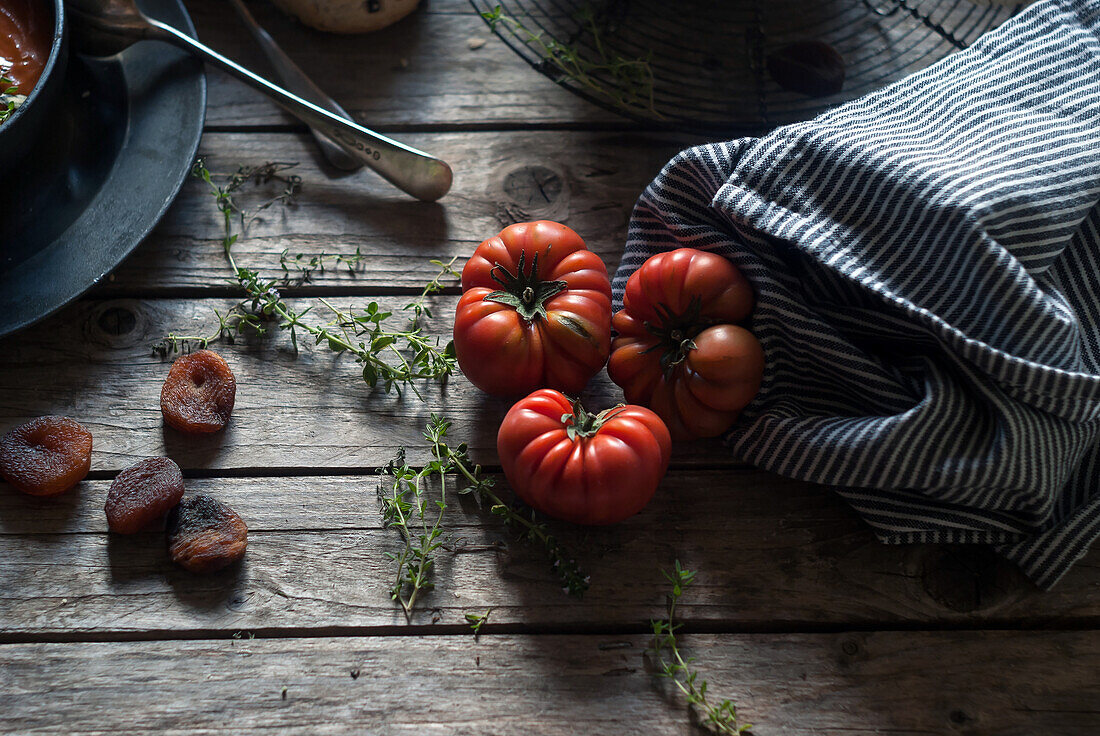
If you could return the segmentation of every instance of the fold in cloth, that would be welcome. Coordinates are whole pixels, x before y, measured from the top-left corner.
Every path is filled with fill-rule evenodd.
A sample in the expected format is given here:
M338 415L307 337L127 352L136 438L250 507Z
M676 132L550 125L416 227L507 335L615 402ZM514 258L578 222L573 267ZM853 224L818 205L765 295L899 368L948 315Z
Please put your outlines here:
M626 252L613 282L618 301L630 274L652 254L682 246L722 253L743 271L756 289L757 303L750 327L765 348L767 366L761 391L726 437L737 456L775 473L834 487L886 543L980 543L993 545L1043 588L1052 586L1100 533L1100 0L1041 0L972 46L905 80L802 124L781 128L766 136L687 149L670 162L641 197L632 215Z

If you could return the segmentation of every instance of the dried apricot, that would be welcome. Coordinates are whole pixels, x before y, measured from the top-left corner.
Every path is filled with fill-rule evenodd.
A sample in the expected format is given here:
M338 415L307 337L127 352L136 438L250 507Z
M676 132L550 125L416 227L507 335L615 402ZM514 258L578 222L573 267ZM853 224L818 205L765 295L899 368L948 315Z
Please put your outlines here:
M165 421L172 427L182 432L195 434L215 432L225 427L231 415L235 400L236 384L235 378L229 366L221 356L211 350L202 350L182 356L173 363L161 391L161 408Z
M42 416L12 429L0 441L0 475L19 491L36 496L51 496L65 492L82 480L89 472L92 448L92 436L84 426L69 418L58 416Z
M177 464L167 457L154 457L139 462L121 471L116 477L109 488L105 508L109 529L115 533L129 534L136 533L164 515L179 503L184 493L183 477Z
M222 568L243 557L247 543L247 527L239 515L223 503L206 494L199 494L185 499L170 512L167 523L169 551L172 561L193 572L211 572Z

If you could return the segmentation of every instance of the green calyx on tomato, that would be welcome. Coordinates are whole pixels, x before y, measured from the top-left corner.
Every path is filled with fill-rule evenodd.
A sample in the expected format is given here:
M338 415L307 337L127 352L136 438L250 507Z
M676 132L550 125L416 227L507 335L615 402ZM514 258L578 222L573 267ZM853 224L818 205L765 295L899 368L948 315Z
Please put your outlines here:
M676 314L663 304L655 304L654 309L661 322L657 325L647 321L643 324L649 332L659 338L660 342L647 349L643 354L661 350L660 366L666 375L687 358L689 352L698 348L693 338L711 324L700 318L701 302L698 297L693 297L687 309L681 314Z
M562 413L561 422L565 425L568 439L575 441L579 438L591 437L596 434L605 422L613 417L624 409L625 405L621 404L602 411L597 414L591 414L585 410L579 400L573 400L572 412Z
M540 388L518 402L506 414L497 435L497 450L505 477L519 498L537 511L568 522L593 525L615 524L640 511L651 499L668 467L671 450L669 430L655 412L641 406L625 405L591 415L560 391Z
M758 340L740 324L750 316L754 299L751 284L730 261L715 253L683 248L652 255L628 280L623 294L623 309L612 317L616 333L607 369L610 379L623 388L626 402L648 406L663 419L674 439L717 436L731 427L762 386L765 354Z
M476 386L490 394L505 396L522 396L547 385L577 396L606 362L610 350L611 314L611 284L600 256L589 250L577 233L560 223L540 221L510 225L478 246L462 270L462 294L455 311L454 336L455 353L463 374Z
M484 296L484 300L496 302L512 307L528 324L539 317L547 318L546 302L567 288L567 282L562 280L543 281L538 278L538 252L534 253L529 272L525 272L525 252L521 250L517 264L517 273L513 274L499 263L493 265L490 276L504 288Z

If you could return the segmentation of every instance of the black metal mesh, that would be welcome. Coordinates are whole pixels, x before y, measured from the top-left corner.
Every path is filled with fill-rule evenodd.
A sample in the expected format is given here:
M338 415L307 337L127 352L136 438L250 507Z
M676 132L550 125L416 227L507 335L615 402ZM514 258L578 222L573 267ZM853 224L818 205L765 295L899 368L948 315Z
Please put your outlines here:
M964 0L470 0L477 12L500 14L492 24L497 34L530 64L560 84L595 103L641 121L709 132L750 132L805 119L839 103L860 96L929 65L1012 17L1023 5L980 4ZM767 71L766 58L791 43L808 40L824 41L844 58L845 82L840 93L816 98L782 88Z

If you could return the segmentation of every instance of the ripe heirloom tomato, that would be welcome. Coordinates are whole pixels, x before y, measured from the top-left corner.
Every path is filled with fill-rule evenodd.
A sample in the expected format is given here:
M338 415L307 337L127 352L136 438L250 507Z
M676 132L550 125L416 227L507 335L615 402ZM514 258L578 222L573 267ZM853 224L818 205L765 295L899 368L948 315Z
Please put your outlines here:
M569 227L549 221L513 224L479 245L462 271L463 294L457 306L454 330L454 343L459 366L470 381L487 393L504 396L524 395L537 388L550 387L578 394L606 362L610 348L611 290L606 268L599 256L588 250L581 238Z
M623 389L627 401L648 406L665 421L674 439L717 436L732 425L743 408L757 395L763 376L765 354L752 333L732 323L746 319L754 302L751 285L728 260L712 253L684 248L652 256L630 277L625 289L623 307L613 318L613 328L619 333L613 342L608 368L609 377Z
M637 513L649 502L668 467L671 445L670 433L655 412L639 406L619 406L594 415L556 390L542 388L518 402L507 413L498 432L497 447L506 478L518 496L528 505L552 517L579 524L602 525L616 523Z

